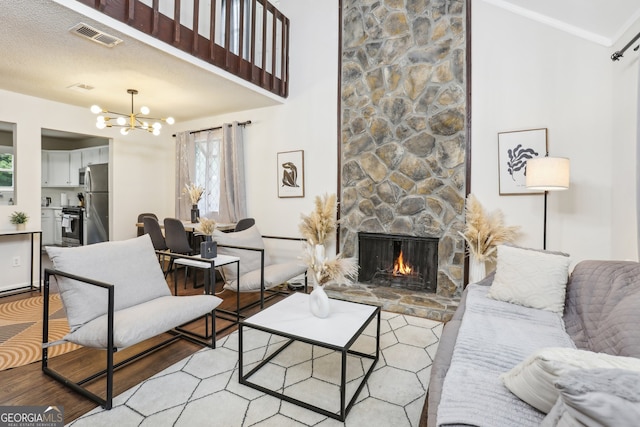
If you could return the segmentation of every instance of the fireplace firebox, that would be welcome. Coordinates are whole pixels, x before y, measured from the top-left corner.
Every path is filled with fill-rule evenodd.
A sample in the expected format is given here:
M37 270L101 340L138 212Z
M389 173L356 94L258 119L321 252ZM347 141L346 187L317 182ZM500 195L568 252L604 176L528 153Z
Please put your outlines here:
M438 238L359 232L358 239L359 255L358 259L360 267L358 281L362 283L435 293L437 286L438 256Z

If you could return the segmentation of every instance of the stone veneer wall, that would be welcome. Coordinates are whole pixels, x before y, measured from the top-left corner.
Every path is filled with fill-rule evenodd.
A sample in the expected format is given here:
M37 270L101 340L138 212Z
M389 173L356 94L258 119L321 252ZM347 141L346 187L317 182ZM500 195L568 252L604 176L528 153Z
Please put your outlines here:
M466 77L465 0L343 0L342 71L342 97L341 222L340 249L346 256L357 256L357 231L436 237L440 239L437 296L459 297L463 284L464 243L458 232L464 228L466 120Z

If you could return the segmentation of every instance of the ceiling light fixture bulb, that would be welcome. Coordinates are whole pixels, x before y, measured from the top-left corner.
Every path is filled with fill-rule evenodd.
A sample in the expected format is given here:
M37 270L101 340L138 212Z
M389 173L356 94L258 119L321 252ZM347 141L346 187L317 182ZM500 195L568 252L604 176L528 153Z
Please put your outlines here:
M128 89L127 92L131 97L131 113L116 112L103 109L97 105L90 106L90 109L93 113L98 114L96 125L99 129L109 128L115 126L122 127L121 132L122 135L127 135L130 131L136 129L146 131L158 136L162 127L162 121L173 125L175 121L173 117L163 118L159 118L147 117L151 110L146 106L140 106L140 113L136 114L134 106L134 96L138 94L137 89Z

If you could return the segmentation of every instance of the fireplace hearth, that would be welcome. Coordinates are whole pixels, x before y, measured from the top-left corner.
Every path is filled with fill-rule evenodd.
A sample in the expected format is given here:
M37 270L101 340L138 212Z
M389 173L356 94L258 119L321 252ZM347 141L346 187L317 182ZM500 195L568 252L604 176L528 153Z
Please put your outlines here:
M360 269L358 279L360 283L432 293L436 293L438 264L438 239L434 238L389 234L358 232L358 239L359 254L358 259Z

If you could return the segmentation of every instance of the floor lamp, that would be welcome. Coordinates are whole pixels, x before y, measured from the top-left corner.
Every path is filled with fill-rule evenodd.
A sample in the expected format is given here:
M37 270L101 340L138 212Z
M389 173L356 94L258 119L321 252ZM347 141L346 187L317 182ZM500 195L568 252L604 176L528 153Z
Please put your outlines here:
M570 176L570 162L568 158L554 157L539 157L528 160L526 166L526 188L530 190L540 190L544 191L544 221L543 244L543 249L546 249L547 213L547 196L549 191L567 190L569 188Z

